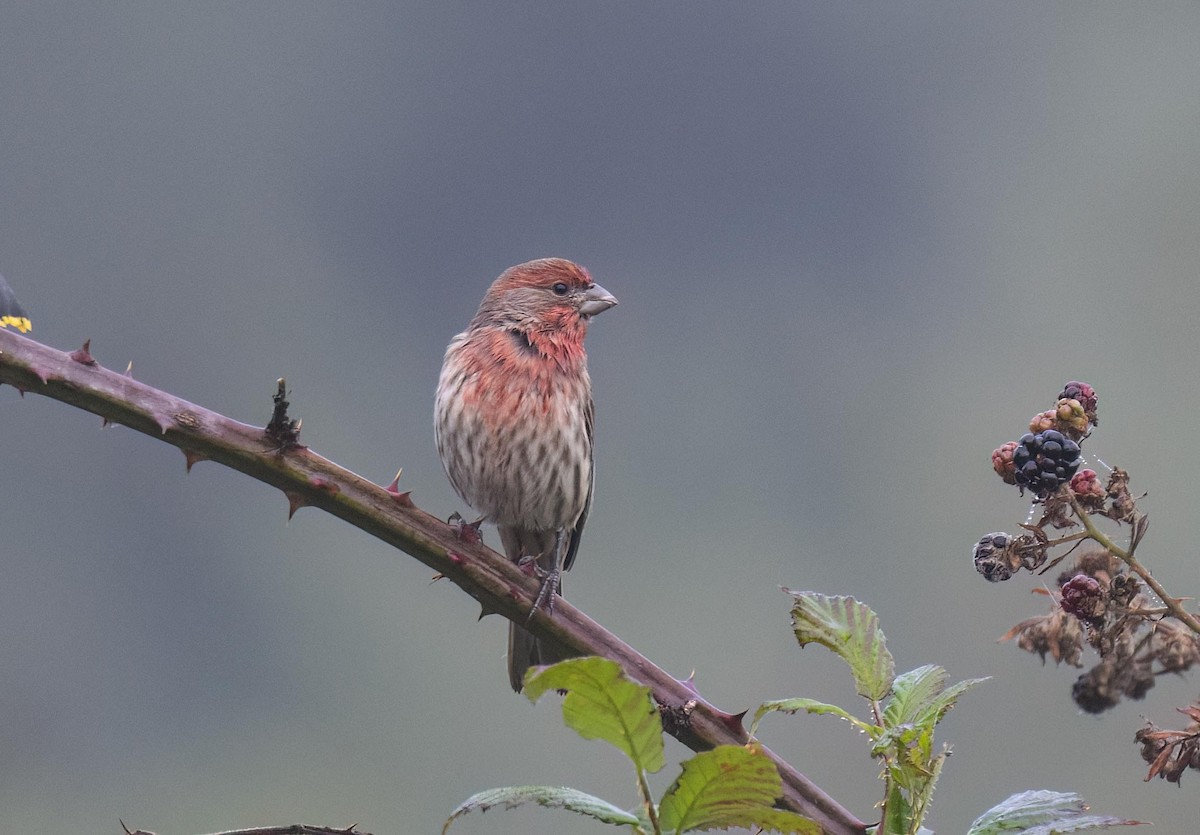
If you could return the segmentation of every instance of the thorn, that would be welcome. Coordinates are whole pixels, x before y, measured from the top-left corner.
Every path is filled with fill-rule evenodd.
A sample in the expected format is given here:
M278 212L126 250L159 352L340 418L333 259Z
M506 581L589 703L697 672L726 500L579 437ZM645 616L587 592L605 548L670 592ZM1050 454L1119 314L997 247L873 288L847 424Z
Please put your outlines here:
M298 509L308 504L307 500L302 494L284 490L285 495L288 499L289 505L288 519L291 520Z
M714 709L714 714L718 720L730 730L736 734L741 735L745 735L745 730L743 726L742 721L747 711L743 711L737 714L733 714Z
M170 417L154 414L152 416L156 424L160 429L160 434L165 435L172 426L175 421Z
M207 457L199 452L185 449L183 451L186 461L186 470L189 474L195 463L203 460L207 460Z
M411 499L411 491L399 491L398 483L403 471L401 467L392 481L385 489L392 497L397 504L403 507L416 507Z
M435 583L440 580L445 579L446 575L440 572L436 572L431 579L430 584Z
M123 375L131 379L133 378L132 369L132 361L129 361L126 369Z
M397 504L403 507L416 507L411 499L411 491L405 491L401 492L398 488L398 482L404 469L400 468L392 481L385 489Z
M48 383L51 375L51 371L35 366L31 366L30 370L44 385ZM22 393L25 390L21 389Z
M687 679L677 679L677 682L684 688L690 692L698 696L699 695L698 690L695 684L695 670L693 670Z
M69 356L74 361L89 366L94 366L98 364L90 352L90 338L84 342L81 349L71 352Z
M400 492L398 488L398 484L404 468L400 468L397 472L396 475L389 485L385 488L389 493L396 494Z
M108 428L112 424L108 417L102 416L102 429Z
M498 609L490 606L485 602L481 602L481 609L477 620L481 620L487 616L500 613Z

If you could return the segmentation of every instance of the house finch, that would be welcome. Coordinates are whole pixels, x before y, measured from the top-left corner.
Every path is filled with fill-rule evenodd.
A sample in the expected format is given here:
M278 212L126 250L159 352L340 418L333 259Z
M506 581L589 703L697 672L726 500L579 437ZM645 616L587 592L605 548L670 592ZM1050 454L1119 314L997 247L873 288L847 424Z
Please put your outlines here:
M534 260L508 269L491 285L467 329L452 339L446 351L435 401L435 435L442 463L457 493L485 519L497 525L507 558L522 565L533 559L543 583L534 609L552 607L553 595L560 591L560 573L572 566L591 502L593 482L593 403L583 341L591 318L618 303L610 293L592 281L586 269L560 258ZM511 686L519 693L528 667L558 661L521 626L509 625L508 669Z
M11 327L23 333L31 330L30 320L17 301L15 296L4 278L0 275L0 328L6 328Z

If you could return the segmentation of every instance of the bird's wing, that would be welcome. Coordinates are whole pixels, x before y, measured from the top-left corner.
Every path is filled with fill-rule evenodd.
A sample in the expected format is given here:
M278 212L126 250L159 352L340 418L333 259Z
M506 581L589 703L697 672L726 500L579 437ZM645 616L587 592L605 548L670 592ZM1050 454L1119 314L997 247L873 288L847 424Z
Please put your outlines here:
M585 427L588 445L589 481L587 493L583 508L571 532L568 547L563 564L563 570L569 570L572 566L578 552L582 531L587 520L592 502L595 478L594 453L594 402L589 395L585 410Z

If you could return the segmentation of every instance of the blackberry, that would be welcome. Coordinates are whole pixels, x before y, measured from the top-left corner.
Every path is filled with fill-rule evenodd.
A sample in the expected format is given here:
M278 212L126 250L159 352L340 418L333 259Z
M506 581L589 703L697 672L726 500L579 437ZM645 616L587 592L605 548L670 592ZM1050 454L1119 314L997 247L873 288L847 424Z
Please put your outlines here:
M1079 677L1072 687L1072 697L1078 707L1087 713L1100 714L1118 704L1120 700L1120 692L1114 681L1115 675L1114 664L1107 659Z
M1077 574L1061 586L1061 606L1064 611L1090 624L1095 624L1103 619L1106 607L1103 588L1097 579L1084 574Z
M988 533L978 541L973 549L973 558L976 570L990 582L998 582L1010 579L1015 571L1019 569L1020 563L1018 558L1014 566L1012 547L1015 538L1004 532Z
M1057 414L1056 410L1052 409L1040 413L1034 416L1031 420L1029 426L1029 432L1036 434L1051 429L1057 428Z
M1056 430L1047 430L1036 434L1028 433L1021 437L1013 454L1014 477L1017 484L1030 489L1038 498L1044 498L1073 476L1078 468L1080 461L1080 446Z
M1070 490L1082 506L1090 510L1099 510L1103 509L1107 494L1104 486L1100 484L1097 474L1093 469L1084 469L1077 472L1070 480Z
M1071 398L1063 398L1058 401L1054 410L1056 427L1070 438L1077 441L1086 436L1091 422L1082 405L1078 400Z
M1095 390L1089 384L1078 381L1069 381L1058 395L1058 399L1073 399L1080 403L1089 421L1094 425L1098 425L1097 412L1098 400Z
M1015 468L1013 464L1013 455L1018 443L1010 440L992 452L991 458L994 470L1006 484L1016 484L1015 473Z

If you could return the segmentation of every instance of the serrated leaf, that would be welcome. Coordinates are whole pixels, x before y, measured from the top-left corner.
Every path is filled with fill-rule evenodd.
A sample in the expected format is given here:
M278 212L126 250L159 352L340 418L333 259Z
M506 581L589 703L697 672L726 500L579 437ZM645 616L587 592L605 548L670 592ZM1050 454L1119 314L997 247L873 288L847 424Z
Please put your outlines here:
M987 678L967 679L945 689L946 671L938 665L927 665L897 676L893 684L893 694L883 714L885 728L910 723L920 725L935 725L955 703L958 697Z
M839 706L805 698L794 698L766 702L758 707L749 730L749 735L754 736L762 719L771 712L781 712L793 714L803 711L812 714L831 714L846 720L874 738L880 733L881 728L863 721Z
M911 797L912 801L913 815L917 823L924 820L928 814L934 790L943 768L947 754L946 751L926 761L927 772L919 785L914 786Z
M891 690L894 674L894 660L886 646L886 639L879 626L876 614L866 605L848 596L830 596L812 592L797 592L785 589L794 599L791 615L794 632L799 644L819 643L839 655L849 666L856 683L857 692L865 698L878 702Z
M566 787L538 786L519 786L489 789L473 795L457 807L446 821L442 831L444 835L456 819L472 811L486 812L490 809L499 806L509 809L530 803L552 808L562 808L610 824L638 827L637 831L641 831L638 817L594 796Z
M823 831L818 823L794 812L773 808L767 808L751 814L749 818L749 825L755 827L763 832L778 832L787 835L822 835Z
M884 726L894 726L913 722L929 703L943 691L948 676L944 668L936 665L926 665L898 675L894 680L892 696L883 714Z
M806 835L820 835L821 829L817 823L801 816L773 808L774 801L782 794L781 779L772 760L761 753L759 746L724 745L696 755L682 764L682 773L666 792L659 807L659 822L664 832L675 832L757 826L773 831Z
M655 773L664 766L663 734L660 715L647 687L630 681L614 661L598 657L583 657L569 659L549 667L532 669L526 676L524 693L534 703L548 690L564 690L563 715L565 723L586 739L603 739L624 752L638 768Z
M1142 825L1141 822L1105 816L1088 815L1089 806L1077 794L1038 790L1015 794L985 812L972 825L966 835L1060 835L1115 826Z

